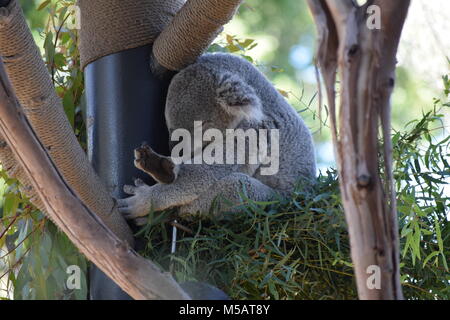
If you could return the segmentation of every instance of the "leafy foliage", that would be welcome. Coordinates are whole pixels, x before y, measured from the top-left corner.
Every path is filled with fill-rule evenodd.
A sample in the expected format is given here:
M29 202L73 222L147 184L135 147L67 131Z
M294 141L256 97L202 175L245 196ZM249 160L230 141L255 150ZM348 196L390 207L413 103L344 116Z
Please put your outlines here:
M234 299L346 299L355 297L351 265L347 259L349 253L348 240L338 193L338 184L335 171L328 171L326 175L321 176L313 190L299 187L291 199L281 199L267 203L259 203L251 201L242 194L244 205L240 206L241 212L237 217L231 214L225 215L225 220L201 221L184 221L185 226L193 232L180 231L176 254L170 255L170 238L169 231L163 219L151 220L143 230L147 244L144 254L159 262L164 268L171 269L180 281L195 280L210 282L222 288Z
M0 187L1 192L0 229L0 282L3 291L0 295L5 298L26 299L85 299L87 291L85 272L86 268L86 261L65 235L57 230L55 226L30 204L28 200L19 193L17 181L6 176L4 171L0 171L3 181ZM66 270L69 265L78 265L82 273L80 279L82 281L81 290L67 290L66 281L68 277Z
M435 99L433 110L424 114L422 119L410 122L407 126L410 130L395 133L393 137L394 147L394 158L396 162L394 174L398 191L398 209L400 216L401 237L403 241L402 252L403 259L408 258L409 262L402 265L402 280L417 287L429 289L434 288L433 293L441 294L448 299L450 291L449 286L450 275L448 261L450 254L450 218L448 184L450 183L450 136L443 125L443 109L449 107L448 102ZM449 80L446 75L443 79L445 88L449 87ZM446 88L444 93L448 99L449 92ZM437 123L439 127L431 127Z

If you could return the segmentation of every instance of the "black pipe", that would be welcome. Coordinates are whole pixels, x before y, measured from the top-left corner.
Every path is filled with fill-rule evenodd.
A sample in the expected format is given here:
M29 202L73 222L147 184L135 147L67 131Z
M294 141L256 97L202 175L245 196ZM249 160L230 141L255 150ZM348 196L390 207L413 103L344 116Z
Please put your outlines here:
M168 155L168 131L165 125L164 112L165 98L169 81L159 79L152 74L150 67L151 45L124 51L110 55L97 60L86 67L84 72L85 76L86 108L88 135L88 152L90 160L96 171L114 197L122 198L126 196L123 192L122 188L124 184L131 184L133 178L140 178L149 184L155 183L149 176L136 169L133 164L133 150L145 141L156 151L162 154ZM125 293L118 286L96 267L92 266L90 270L90 299L132 299Z
M12 0L0 0L0 7L6 7L11 1Z

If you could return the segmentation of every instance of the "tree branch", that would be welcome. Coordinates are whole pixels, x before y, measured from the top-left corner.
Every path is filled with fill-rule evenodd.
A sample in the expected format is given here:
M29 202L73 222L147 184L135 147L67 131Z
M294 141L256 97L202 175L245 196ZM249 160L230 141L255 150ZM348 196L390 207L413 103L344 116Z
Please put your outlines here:
M377 0L373 1L382 11L382 30L372 30L368 28L366 21L367 6L358 7L351 1L320 0L320 5L308 0L319 31L319 47L318 60L327 88L329 103L332 104L335 98L335 83L330 81L335 78L335 58L337 55L340 83L340 106L339 129L333 140L335 147L339 173L343 205L349 230L352 256L359 295L360 299L403 299L400 283L398 233L395 194L392 179L392 149L390 133L390 98L394 84L395 58L401 32L410 1L397 1ZM379 173L380 162L378 158L378 131L380 120L383 128L386 185L384 185ZM372 266L379 267L381 288L372 288L368 286L368 281L373 271L369 271ZM337 30L338 45L325 46L322 40ZM336 117L332 113L331 121L336 123ZM326 24L329 30L324 30Z
M336 27L324 0L308 0L308 4L310 9L313 14L318 35L316 54L316 65L322 72L325 84L330 112L331 120L331 130L334 147L337 143L336 112L335 94L335 87L337 67L337 60L336 53L338 49L339 43ZM320 88L320 80L318 84ZM320 94L320 102L322 98Z
M170 23L156 39L153 48L154 60L156 72L166 70L177 71L194 62L209 46L216 37L223 29L223 25L230 21L243 0L188 0Z

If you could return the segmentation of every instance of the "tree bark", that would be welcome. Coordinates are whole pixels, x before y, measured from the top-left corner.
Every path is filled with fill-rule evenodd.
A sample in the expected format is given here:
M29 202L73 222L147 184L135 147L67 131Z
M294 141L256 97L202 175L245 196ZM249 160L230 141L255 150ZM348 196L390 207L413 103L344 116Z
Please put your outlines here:
M189 297L168 273L163 272L151 262L141 257L128 246L127 242L121 240L109 229L105 225L98 216L87 208L64 180L32 129L17 102L15 95L8 89L10 87L1 63L0 68L0 133L11 148L16 158L26 172L31 183L44 204L49 216L87 258L93 262L122 288L126 292L135 299L189 299Z
M399 261L399 247L395 191L393 187L392 166L392 151L390 119L390 97L394 86L396 57L400 36L409 6L410 0L391 1L387 0L378 0L368 1L364 6L357 6L353 0L308 0L318 31L318 43L317 62L324 79L330 108L332 133L340 179L342 199L349 231L352 256L358 291L360 299L403 299L400 282ZM368 9L380 9L380 29L369 28L368 19ZM339 112L339 120L336 119L335 102L336 96L335 89L337 71L340 79ZM385 149L379 150L378 131L381 124ZM385 155L383 163L378 156L380 151ZM384 165L384 177L378 170Z
M223 30L223 26L231 20L241 4L242 0L188 0L178 12L174 18L156 39L153 48L153 69L159 73L163 73L165 70L178 71L191 64L207 49L219 33Z

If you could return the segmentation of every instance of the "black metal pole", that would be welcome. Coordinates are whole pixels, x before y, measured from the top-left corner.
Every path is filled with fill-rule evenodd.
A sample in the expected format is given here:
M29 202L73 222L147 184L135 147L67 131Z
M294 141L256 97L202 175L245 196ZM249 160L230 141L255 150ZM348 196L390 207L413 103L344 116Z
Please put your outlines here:
M150 68L151 45L132 49L109 55L87 65L84 72L85 77L86 110L88 134L88 153L92 164L102 180L114 197L126 197L122 190L123 184L131 184L133 178L140 178L150 185L154 183L150 177L134 167L133 162L133 149L145 141L155 150L162 154L168 154L168 131L165 125L164 112L165 99L169 80L162 80L153 75ZM90 270L90 298L95 300L100 299L132 299L125 293L118 286L96 267L92 266Z

